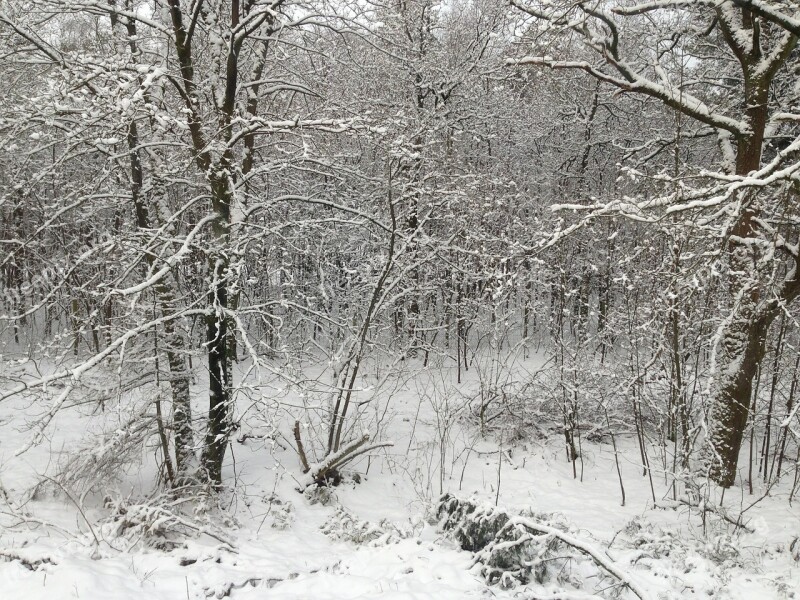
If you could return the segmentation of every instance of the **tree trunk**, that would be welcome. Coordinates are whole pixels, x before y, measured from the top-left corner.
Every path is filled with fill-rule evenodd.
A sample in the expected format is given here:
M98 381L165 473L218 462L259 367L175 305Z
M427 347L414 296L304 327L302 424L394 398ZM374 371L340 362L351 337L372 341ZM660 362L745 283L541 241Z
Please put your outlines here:
M764 314L759 318L754 317L752 307L743 307L738 310L724 332L717 364L719 381L710 415L710 431L709 438L711 455L708 467L710 478L724 488L732 486L735 480L739 452L748 418L754 377L765 354L767 332L775 314Z
M715 396L709 415L709 447L708 474L711 479L724 488L732 486L735 480L739 453L748 418L754 377L765 353L767 332L777 312L766 307L759 307L760 294L754 249L745 242L753 236L755 214L745 193L741 197L742 213L730 232L728 243L728 262L731 292L735 300L730 318L723 330L717 353L715 369L717 376ZM745 96L747 100L747 114L753 133L738 140L736 166L736 175L746 175L760 167L768 103L768 87L765 82L751 79L745 65Z
M212 278L209 302L213 311L207 322L207 343L209 378L209 405L208 424L202 458L202 467L210 483L216 487L220 486L222 481L222 466L231 428L232 375L229 336L233 333L229 331L230 319L228 315L228 281L229 259L227 253L229 243L232 194L230 184L223 168L211 182L212 194L212 208L216 216L212 226L216 247L210 258Z
M180 483L190 472L194 461L192 419L189 372L185 360L186 341L171 319L163 323L165 349L169 371L169 382L172 394L174 442L176 471L176 483ZM128 127L127 138L130 154L131 180L131 192L138 229L144 231L149 230L151 226L150 216L147 204L141 194L143 183L143 169L138 150L139 140L136 122L132 120ZM175 303L174 282L169 275L160 280L155 287L156 302L161 316L167 316ZM150 269L155 266L155 255L151 252L145 252L145 259Z

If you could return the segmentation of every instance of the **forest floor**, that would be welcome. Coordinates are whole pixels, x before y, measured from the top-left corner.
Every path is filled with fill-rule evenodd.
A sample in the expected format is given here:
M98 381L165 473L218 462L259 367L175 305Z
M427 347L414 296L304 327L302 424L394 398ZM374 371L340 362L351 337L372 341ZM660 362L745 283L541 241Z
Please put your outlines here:
M628 588L599 589L601 582L583 581L581 569L555 580L517 585L508 589L487 585L472 557L438 528L434 506L442 491L475 498L515 513L528 509L559 519L573 535L597 548L629 574L651 599L705 598L762 599L800 597L800 547L789 548L800 533L800 507L788 505L790 480L768 490L756 484L753 495L739 487L727 490L725 503L729 516L744 513L745 530L716 516L671 503L670 484L654 465L652 478L643 475L639 448L633 436L617 436L617 454L609 443L582 441L582 460L574 466L564 458L563 436L494 431L483 438L476 423L431 393L424 374L401 382L391 397L391 410L378 420L384 437L395 442L394 448L351 465L359 481L346 480L326 499L297 492L300 465L289 440L264 437L257 427L239 429L229 457L225 480L237 482L213 502L183 507L142 497L156 479L151 459L121 474L114 493L77 498L52 483L31 496L30 487L56 473L68 457L102 443L98 432L114 423L114 407L79 406L57 415L45 442L16 457L15 452L31 436L26 424L37 412L19 400L6 401L0 423L0 483L7 497L0 509L0 598L113 600L230 598L237 599L368 599L568 598L635 597ZM477 383L474 377L458 387L467 399ZM615 457L618 461L626 499L623 507ZM654 461L658 450L649 448Z

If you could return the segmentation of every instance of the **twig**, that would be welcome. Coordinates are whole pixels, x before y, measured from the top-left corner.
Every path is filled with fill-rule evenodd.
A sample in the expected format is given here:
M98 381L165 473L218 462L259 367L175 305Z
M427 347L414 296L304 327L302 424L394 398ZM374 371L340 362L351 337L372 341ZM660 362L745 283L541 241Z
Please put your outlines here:
M98 547L100 542L92 525L85 514L81 506L61 483L54 479L48 476L43 477L58 486L76 507L87 525Z
M745 524L741 520L743 516L734 517L728 514L726 510L722 507L705 502L695 504L685 499L677 499L679 500L666 502L667 501L657 502L655 506L665 509L674 509L680 506L685 506L699 511L703 514L710 513L715 515L728 522L736 527L740 527L749 533L754 533L754 529Z

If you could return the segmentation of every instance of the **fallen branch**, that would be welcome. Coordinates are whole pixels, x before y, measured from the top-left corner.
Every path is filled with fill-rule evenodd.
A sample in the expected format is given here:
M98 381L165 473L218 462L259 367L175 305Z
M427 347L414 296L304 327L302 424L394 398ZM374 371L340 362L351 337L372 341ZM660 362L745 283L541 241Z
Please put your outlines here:
M649 600L650 596L641 586L633 580L631 576L600 550L587 543L560 530L522 517L513 516L505 527L517 525L533 531L554 537L588 556L600 567L618 580L642 600Z
M544 523L534 516L519 516L475 499L461 500L450 494L446 494L440 499L437 513L440 519L440 527L454 538L462 549L474 552L475 564L482 564L482 573L489 584L497 583L504 587L513 586L515 581L524 584L535 582L541 585L550 579L557 579L560 574L560 561L577 560L582 554L592 561L597 569L609 575L641 600L650 600L651 596L628 571L598 548L556 526ZM559 590L553 595L542 595L537 597L555 600L597 599L602 597L577 591Z
M301 481L300 488L301 491L313 485L324 485L327 479L336 474L339 468L358 457L377 448L394 446L393 442L385 442L366 445L370 439L369 434L365 434L360 438L350 443L342 448L337 452L328 455L326 458L319 462L308 466L305 479Z

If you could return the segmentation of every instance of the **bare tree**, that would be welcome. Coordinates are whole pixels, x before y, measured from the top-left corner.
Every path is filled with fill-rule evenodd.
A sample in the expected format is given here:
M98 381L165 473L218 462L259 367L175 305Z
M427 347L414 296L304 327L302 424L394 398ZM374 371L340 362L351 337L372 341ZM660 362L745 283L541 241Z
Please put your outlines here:
M717 133L723 169L706 184L691 190L681 186L667 196L631 203L615 201L583 207L592 218L614 213L656 222L663 214L700 213L722 249L716 258L725 265L731 301L730 312L721 325L717 341L714 377L715 400L709 414L710 476L724 488L734 483L739 451L747 421L754 376L764 356L768 329L775 318L800 292L800 279L796 279L797 253L793 242L798 234L794 226L778 227L775 218L785 213L793 188L785 185L794 166L795 140L782 150L770 145L768 134L788 119L774 93L778 76L797 44L792 14L762 6L760 12L746 2L667 2L631 5L590 2L564 2L548 4L513 2L520 9L550 30L577 35L590 56L576 59L550 57L545 54L513 60L512 64L579 70L623 92L646 95ZM680 63L693 73L684 77L673 66ZM631 44L626 34L638 36L648 44ZM534 23L530 35L535 36L538 25ZM739 69L728 69L733 59ZM712 68L722 75L709 76ZM781 252L786 258L775 265Z

